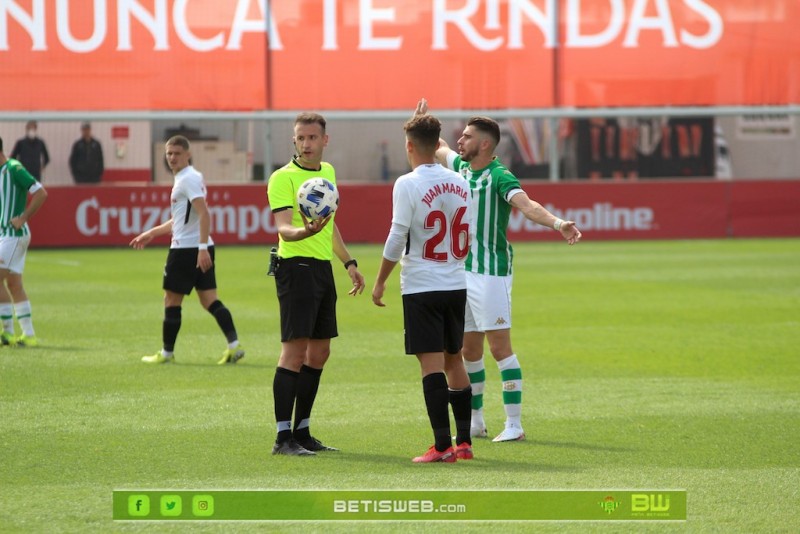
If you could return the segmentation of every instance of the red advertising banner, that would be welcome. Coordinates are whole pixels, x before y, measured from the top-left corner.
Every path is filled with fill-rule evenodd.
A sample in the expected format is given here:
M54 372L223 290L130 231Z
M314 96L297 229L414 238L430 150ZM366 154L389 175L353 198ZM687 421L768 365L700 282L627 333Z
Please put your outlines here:
M800 236L800 183L787 181L727 182L713 181L684 182L594 183L554 184L525 183L527 193L559 217L576 221L587 240L744 237L759 236ZM33 247L101 246L126 246L135 235L169 218L169 187L163 186L109 186L48 187L48 201L32 220ZM273 244L277 242L276 230L263 185L208 186L208 201L212 219L211 235L217 244ZM351 185L341 184L341 207L335 220L347 243L383 243L391 223L391 184ZM509 234L512 241L556 240L560 238L555 232L528 221L516 210L510 219Z
M20 0L0 2L0 60L3 82L0 86L0 100L6 110L242 110L263 109L266 102L266 82L265 71L266 43L264 17L255 3L251 8L251 1L223 2L212 0L74 0L69 1Z
M782 236L800 236L800 181L770 181L768 182L749 182L737 183L732 187L729 201L730 209L730 234L739 237Z
M303 17L303 24L284 24L284 11L289 9L288 3L274 3L280 40L273 43L271 55L273 75L270 79L274 109L304 109L310 105L320 109L409 109L424 95L437 109L531 107L552 107L555 103L553 76L554 13L546 13L544 0L526 2L449 0L434 2L391 0L339 0L324 2L303 2L304 6L295 8ZM281 75L299 70L302 77Z
M774 105L800 102L800 34L797 30L797 22L800 18L800 3L789 0L652 0L583 0L579 2L567 2L562 29L564 51L560 65L563 85L562 104L587 107L667 105L682 106L730 105Z
M9 0L0 2L0 99L5 109L18 110L380 110L409 109L423 95L438 109L473 109L623 106L772 105L800 103L800 3L795 0L427 0L240 0L224 2L212 0Z

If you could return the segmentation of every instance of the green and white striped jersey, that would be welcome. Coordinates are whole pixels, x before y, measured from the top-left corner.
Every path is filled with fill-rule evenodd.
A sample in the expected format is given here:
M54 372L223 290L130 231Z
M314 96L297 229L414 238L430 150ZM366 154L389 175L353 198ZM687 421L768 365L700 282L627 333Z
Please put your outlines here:
M0 237L18 237L31 234L27 223L20 229L13 228L10 220L22 214L27 206L28 194L30 188L38 183L29 172L25 169L21 163L13 159L9 159L0 169Z
M487 167L474 171L468 162L463 161L455 152L451 152L447 162L449 167L458 172L467 180L471 193L471 232L474 236L465 264L465 271L496 276L506 276L512 274L513 249L507 238L506 233L512 208L509 202L512 196L522 190L519 180L495 158Z

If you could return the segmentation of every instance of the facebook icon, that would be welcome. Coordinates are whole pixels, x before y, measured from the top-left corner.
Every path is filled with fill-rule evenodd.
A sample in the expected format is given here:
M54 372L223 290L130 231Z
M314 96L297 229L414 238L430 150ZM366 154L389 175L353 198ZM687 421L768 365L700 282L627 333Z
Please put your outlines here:
M150 511L150 500L148 495L130 495L128 498L128 510L129 516L134 516L141 517L149 515Z

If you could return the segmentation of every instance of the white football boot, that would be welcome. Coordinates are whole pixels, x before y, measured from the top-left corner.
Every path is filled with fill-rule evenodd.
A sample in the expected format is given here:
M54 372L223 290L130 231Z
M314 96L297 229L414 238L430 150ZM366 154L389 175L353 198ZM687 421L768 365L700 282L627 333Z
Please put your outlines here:
M511 424L507 423L504 430L497 436L493 440L493 442L519 441L525 439L525 435L524 431L520 425L512 423Z

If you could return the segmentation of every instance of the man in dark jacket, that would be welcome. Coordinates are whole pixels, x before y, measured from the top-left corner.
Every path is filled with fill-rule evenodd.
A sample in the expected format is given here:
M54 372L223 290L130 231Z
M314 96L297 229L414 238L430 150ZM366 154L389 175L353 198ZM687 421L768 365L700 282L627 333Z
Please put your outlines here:
M101 144L91 134L91 126L88 122L84 122L81 126L82 137L73 144L69 160L69 164L75 183L100 183L104 169L104 162Z
M50 159L45 142L37 135L37 121L29 121L26 125L26 136L17 140L9 157L18 160L25 168L36 180L41 182L41 173L48 164Z

